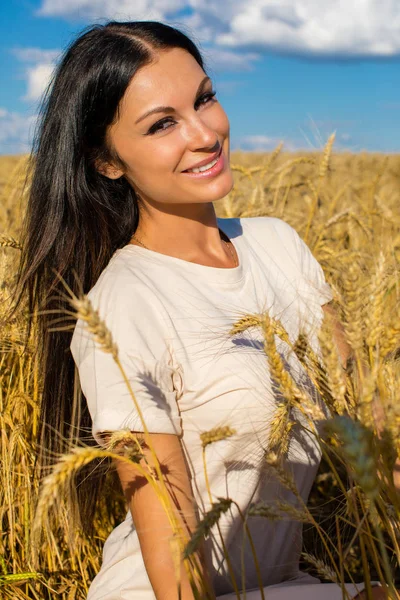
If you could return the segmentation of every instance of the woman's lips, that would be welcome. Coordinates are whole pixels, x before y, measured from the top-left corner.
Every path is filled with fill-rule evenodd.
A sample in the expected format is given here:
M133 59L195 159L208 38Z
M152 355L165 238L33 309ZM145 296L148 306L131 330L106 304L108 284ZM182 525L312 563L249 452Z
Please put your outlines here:
M184 171L181 173L192 178L204 179L205 178L215 177L224 170L226 160L222 147L221 146L221 151L218 159L215 165L208 170L196 173L192 172Z

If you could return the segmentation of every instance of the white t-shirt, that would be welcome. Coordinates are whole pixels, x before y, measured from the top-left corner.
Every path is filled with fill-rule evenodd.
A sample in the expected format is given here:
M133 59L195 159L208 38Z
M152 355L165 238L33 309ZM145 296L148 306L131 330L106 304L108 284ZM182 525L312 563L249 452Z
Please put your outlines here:
M208 474L213 497L231 497L245 511L250 502L274 503L278 499L293 502L294 496L279 484L263 458L268 439L269 425L278 401L276 388L272 388L260 327L254 327L234 336L228 335L232 325L245 314L266 312L281 321L293 342L301 329L306 331L317 349L317 334L323 315L321 305L330 301L332 294L320 266L293 228L281 220L269 217L217 218L218 226L233 241L240 264L234 268L215 268L183 260L130 244L116 251L88 296L108 326L119 349L119 355L141 407L149 432L182 434L182 444L191 470L193 491L201 514L210 507L202 465L200 433L226 424L238 431L235 436L207 446ZM93 422L93 434L101 444L100 432L124 429L143 431L131 397L111 356L100 349L79 320L70 345ZM125 521L116 527L105 542L102 565L89 590L88 600L155 600L142 557L133 521L129 512ZM320 583L298 569L302 524L288 520L271 521L261 517L249 517L248 525L255 544L265 586L288 583ZM292 429L287 465L303 498L307 500L320 460L320 449L314 437L299 426ZM257 588L258 584L252 553L234 506L219 522L240 588L241 584L241 557L243 543L247 589ZM217 596L233 592L232 585L222 551L218 531L214 528L207 542L212 557L214 586ZM284 343L277 339L278 346L299 386L304 384L304 373Z

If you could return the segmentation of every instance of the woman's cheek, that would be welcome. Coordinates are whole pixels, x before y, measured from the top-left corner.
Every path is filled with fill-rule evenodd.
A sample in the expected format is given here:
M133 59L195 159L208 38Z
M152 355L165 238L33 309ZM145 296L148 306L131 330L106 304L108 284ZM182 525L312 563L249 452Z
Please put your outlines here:
M207 111L203 113L205 121L208 126L221 134L223 134L229 131L230 123L227 115L223 108L220 104L216 104Z
M179 166L181 164L187 148L186 144L182 136L177 134L179 132L171 132L171 134L165 137L165 143L157 145L157 147L153 149L152 156L153 154L153 168L157 170L170 171L175 171Z
M157 142L141 150L137 156L137 160L135 162L135 171L138 177L143 178L153 178L155 173L166 170L168 170L168 165L171 161L172 151L171 153L171 148L167 142L164 143L157 139Z
M219 127L219 131L227 136L228 134L229 136L230 127L230 123L228 117L226 113L222 107L220 107L219 121L220 123Z

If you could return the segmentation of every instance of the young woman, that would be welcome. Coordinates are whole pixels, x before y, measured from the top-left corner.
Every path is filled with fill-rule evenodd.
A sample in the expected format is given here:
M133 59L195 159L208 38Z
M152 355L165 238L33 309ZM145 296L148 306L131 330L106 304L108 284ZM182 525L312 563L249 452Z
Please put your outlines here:
M59 274L77 294L83 289L106 323L119 350L119 356L141 408L172 497L192 532L210 504L203 467L200 434L225 425L236 433L207 447L208 480L213 498L233 498L244 513L251 502L295 501L293 495L272 476L264 457L271 422L278 402L277 392L270 379L260 330L254 327L234 336L227 333L241 315L266 312L281 321L293 341L302 329L314 343L323 315L322 307L333 298L320 266L291 226L275 218L217 218L213 203L225 197L233 186L228 118L218 101L196 45L179 30L157 22L110 23L89 28L66 50L49 90L35 150L35 163L27 216L27 235L20 279L28 288L31 308L63 309ZM90 425L95 440L102 445L112 432L127 429L140 435L143 429L129 392L112 357L100 349L79 319L72 337L64 332L48 333L47 326L53 315L42 314L45 375L42 418L52 434L45 434L44 445L56 449L54 430L64 433L72 419L72 392L75 360L84 397L81 409L80 432L82 438ZM102 568L91 584L88 600L170 600L178 597L170 544L171 529L165 513L150 486L137 477L134 467L117 465L117 470L130 509L125 521L114 529L104 545ZM267 598L342 598L339 586L322 583L299 570L301 522L273 521L258 516L248 518ZM223 540L214 527L199 555L204 578L211 583L216 597L236 598L231 575L242 590L242 564L249 598L261 598L253 556L235 505L218 521ZM316 440L299 426L293 428L286 462L303 499L307 499L321 456ZM83 485L79 486L81 505L96 500L95 488L86 493ZM289 354L286 363L301 386L301 370ZM193 599L190 585L182 574L182 600ZM350 598L358 591L349 585ZM231 561L227 564L223 542Z

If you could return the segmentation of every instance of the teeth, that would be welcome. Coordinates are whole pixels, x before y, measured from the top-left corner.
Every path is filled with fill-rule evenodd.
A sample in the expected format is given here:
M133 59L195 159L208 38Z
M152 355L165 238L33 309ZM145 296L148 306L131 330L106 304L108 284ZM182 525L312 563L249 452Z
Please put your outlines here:
M209 163L208 164L201 167L190 169L187 171L190 172L197 173L205 171L213 167L218 161L219 156L218 158Z

